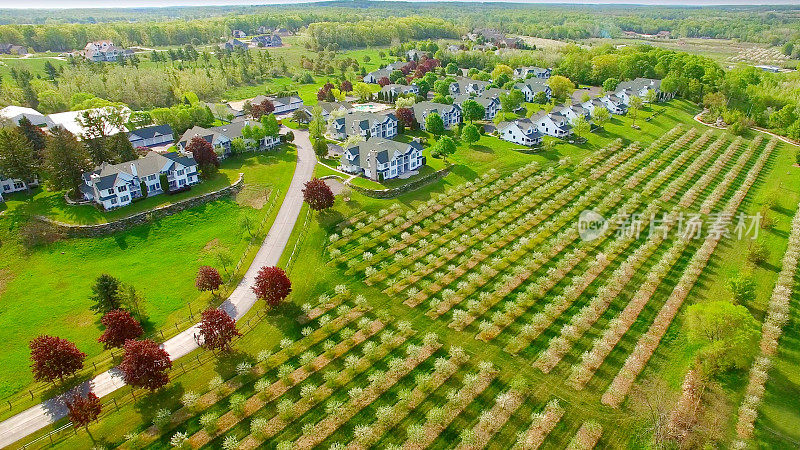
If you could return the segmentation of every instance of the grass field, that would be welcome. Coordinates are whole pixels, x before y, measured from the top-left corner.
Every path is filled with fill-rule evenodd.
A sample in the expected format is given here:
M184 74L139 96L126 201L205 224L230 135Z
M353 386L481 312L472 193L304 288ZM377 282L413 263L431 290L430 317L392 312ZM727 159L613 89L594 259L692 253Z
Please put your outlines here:
M209 303L219 302L208 295L198 295L193 283L197 267L206 264L218 266L214 253L219 249L229 252L234 265L241 258L252 258L253 254L245 254L250 238L239 222L246 216L256 226L266 219L266 225L259 235L265 233L288 187L295 166L295 149L281 149L276 152L232 158L223 162L220 178L235 179L241 171L245 176L245 188L236 199L222 199L124 232L101 238L65 240L45 247L26 250L17 239L17 221L24 202L9 202L9 210L0 218L4 259L0 263L0 292L4 301L0 307L0 338L9 343L9 350L0 357L0 396L7 397L30 383L27 342L37 334L44 333L71 339L93 360L110 362L96 339L100 332L99 319L89 309L92 282L100 273L108 273L135 287L145 299L144 308L149 319L148 330L151 334L158 330L175 331L174 324L189 321L189 303L195 314Z
M542 448L564 448L588 419L603 425L599 448L648 448L650 410L637 407L635 388L618 409L604 405L602 395L659 312L701 243L690 243L680 253L640 315L582 390L573 389L571 371L633 296L654 266L678 243L672 238L651 246L646 239L634 239L615 254L611 235L594 244L568 243L531 274L531 282L544 280L577 249L577 265L564 268L559 281L535 303L524 303L521 287L506 293L508 275L530 266L530 252L557 250L572 222L554 222L558 228L533 227L529 243L517 248L515 215L537 202L565 200L545 210L552 218L567 218L585 204L606 214L631 201L631 192L646 193L632 208L646 211L652 200L675 188L668 205L688 197L689 210L728 203L749 178L755 181L737 210L749 213L761 212L778 192L781 200L765 210L775 225L758 238L771 250L767 262L755 267L746 262L749 241L722 240L683 305L731 295L726 286L729 277L744 266L759 280L758 298L747 306L760 321L778 271L800 185L792 163L794 149L777 142L769 158L762 158L769 141L746 135L741 142L693 122L694 105L675 100L651 121L640 120L641 131L632 131L629 118L617 118L581 146L561 142L552 153L531 154L514 151L515 145L486 136L474 148L462 147L449 159L456 165L449 177L393 200L376 200L353 192L351 202L338 201L332 210L311 214L305 207L281 260L294 284L289 304L263 314L255 307L239 325L246 332L231 354L216 358L202 350L188 356L171 372L176 381L162 391L132 398L127 386L108 397L102 420L90 427L93 436L67 431L52 437L60 448L89 447L96 438L104 446L167 448L176 432L186 433L191 445L217 447L235 440L244 448L286 442L296 448L366 442L381 448L413 439L435 448L454 448L463 439L462 430L472 429L478 442L491 442L490 448L509 448L542 418L531 413L544 411L549 425ZM798 335L790 325L781 345L780 359L769 382L755 445L764 448L794 447L800 416L793 404ZM387 237L400 233L392 207L425 226L408 232L417 240L423 230L437 247L468 241L474 255L488 251L492 259L472 270L438 266L450 251L424 250L434 258L407 259L411 252L399 251L403 258L388 258L376 248L374 262L361 263L362 250L387 245ZM682 331L682 314L678 311L637 381L654 381L665 396L675 398L696 351ZM594 282L538 336L522 342L524 324L591 268L597 251L605 251L610 261ZM543 357L558 335L607 284L621 288L601 315L573 341L551 370L541 370ZM720 415L731 419L713 437L727 448L747 371L728 373L709 390ZM352 217L367 227L344 243L329 244L329 235L342 232L337 224ZM435 294L434 287L443 285L468 294L450 310L436 314L446 296ZM405 264L416 272L435 269L409 285L394 267ZM202 395L201 408L183 408L180 398L188 390ZM161 428L151 427L157 409L166 408L172 419ZM220 430L203 430L200 416L214 412ZM495 189L470 198L465 181ZM474 321L461 327L454 309L467 309ZM433 362L438 358L452 358L462 346L469 360L451 359L452 365ZM635 264L634 275L624 279L615 271L623 264ZM244 360L257 367L237 376L235 367ZM222 388L208 387L214 374L227 381ZM271 424L266 435L257 431L257 418ZM470 372L486 383L465 387ZM400 371L391 358L406 359L408 371ZM496 336L482 323L503 324ZM623 190L619 201L608 192L613 185ZM574 194L564 186L582 183L586 186ZM561 413L552 415L551 400L558 399ZM367 267L381 268L376 277L364 274ZM435 331L441 347L423 335ZM473 295L468 293L474 283L486 283ZM567 184L541 188L556 178ZM303 324L294 319L305 313L312 320ZM427 299L412 306L408 303L424 293ZM418 360L407 356L431 348ZM405 331L402 321L408 321L416 333ZM482 218L469 230L473 213ZM343 259L333 256L332 249L341 249ZM499 273L482 272L483 266L495 268ZM451 216L435 213L438 204ZM518 170L533 162L540 168ZM318 176L331 173L318 165ZM700 179L704 173L714 174L710 181ZM487 273L488 281L470 276ZM272 355L263 359L262 349L269 349ZM618 138L620 147L607 147ZM511 322L498 321L510 313ZM495 369L480 365L489 360ZM642 150L629 146L637 140ZM580 164L586 156L597 159Z

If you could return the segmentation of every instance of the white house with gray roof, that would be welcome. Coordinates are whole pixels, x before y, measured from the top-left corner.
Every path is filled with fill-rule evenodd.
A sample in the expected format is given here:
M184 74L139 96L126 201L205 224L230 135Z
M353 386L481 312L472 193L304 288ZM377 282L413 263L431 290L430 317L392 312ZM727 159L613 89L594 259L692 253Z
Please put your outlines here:
M275 108L274 113L277 115L286 113L291 112L298 109L303 106L303 101L300 97L296 95L285 97L280 97L271 99Z
M221 158L225 158L231 155L231 145L233 140L239 138L243 138L243 134L242 130L247 126L260 126L260 122L254 122L246 120L232 122L217 127L205 128L196 126L186 131L178 142L178 147L184 153L190 141L195 137L201 137L211 144L217 154ZM244 139L245 143L250 147L258 150L265 149L270 149L280 144L280 137L277 135L273 136L266 136L257 143L249 139Z
M7 120L18 126L21 119L26 118L34 125L44 127L51 127L55 124L50 119L33 108L10 105L0 110L0 118Z
M564 105L558 106L553 109L553 112L557 113L565 117L569 120L570 124L574 124L575 120L579 117L583 117L586 121L590 121L591 115L589 111L581 105L575 104L577 105Z
M353 111L343 116L336 118L330 121L329 128L329 133L334 139L343 140L350 136L361 136L366 139L373 138L379 138L390 139L396 136L398 131L398 121L395 115L390 112L384 112L378 113L362 111Z
M419 95L419 89L417 85L388 84L382 87L380 91L385 100L392 102L400 95L404 95L408 94Z
M449 91L452 96L465 95L481 95L487 87L491 83L487 81L482 81L473 79L466 77L456 77L456 81L452 82L449 87Z
M639 97L644 101L649 91L654 91L656 96L656 101L665 101L671 99L674 95L674 93L663 92L660 88L662 80L645 78L637 78L630 81L624 81L619 83L616 89L615 95L620 98L625 105L630 105L630 97Z
M345 149L341 158L340 167L343 172L358 174L377 181L395 178L416 170L426 164L425 158L422 154L423 148L420 142L415 140L407 143L373 137L368 140L351 145Z
M39 180L35 179L27 182L23 180L19 179L13 179L4 177L0 174L0 200L2 200L2 194L8 194L20 191L24 191L31 187L35 187L39 185Z
M85 200L92 201L102 206L106 210L118 208L128 205L135 199L143 196L142 187L146 190L147 196L157 195L164 192L161 185L161 174L165 175L167 180L170 191L184 189L200 181L197 169L197 164L194 158L173 152L162 154L150 151L146 156L133 161L117 164L103 163L92 171L82 175L83 183L80 188L81 194Z
M543 134L538 130L538 125L529 119L525 118L512 121L505 121L498 124L497 128L500 138L507 141L522 145L529 146L537 145L541 143Z
M499 96L495 96L487 95L485 91L484 94L477 96L461 95L455 98L453 103L463 109L462 104L468 100L473 100L475 101L484 107L485 113L483 119L486 120L492 120L500 109L501 105L500 106Z
M174 132L169 124L144 127L127 133L128 138L134 148L139 147L152 147L170 144L174 141Z
M514 88L519 89L524 94L526 102L531 102L534 100L534 96L539 92L544 92L546 96L547 100L549 100L552 92L546 81L538 78L529 78L514 85Z
M514 70L513 74L515 78L520 79L524 79L532 77L545 80L550 78L552 73L552 69L548 68L543 68L532 66L527 66L525 67L519 67Z
M621 115L626 114L627 110L627 105L618 97L614 94L609 94L604 96L599 98L599 99L604 105L610 113L617 115Z
M377 84L380 79L384 77L388 78L394 70L398 70L406 64L405 62L397 62L386 65L387 66L368 73L363 77L363 82L368 83Z
M456 104L450 105L426 101L414 104L412 107L415 119L419 125L421 130L425 130L425 120L428 115L432 113L438 113L443 120L445 129L449 129L457 125L462 122L462 117L461 108Z
M322 119L328 121L332 113L345 114L353 110L353 103L336 101L332 102L321 101L317 103L321 110ZM314 106L303 106L298 110L303 113L304 121L309 122L313 117Z
M532 117L531 121L536 124L540 133L558 138L562 138L572 134L572 127L568 118L558 113L545 113L544 111Z

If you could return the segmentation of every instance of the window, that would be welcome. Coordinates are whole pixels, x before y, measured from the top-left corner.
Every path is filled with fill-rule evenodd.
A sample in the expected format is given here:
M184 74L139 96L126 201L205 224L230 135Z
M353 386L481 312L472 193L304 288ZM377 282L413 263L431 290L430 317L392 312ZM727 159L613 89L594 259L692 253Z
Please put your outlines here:
M127 190L127 186L123 185L117 188L118 192L126 192Z
M111 198L110 201L111 204L114 205L117 203L117 199L115 198Z
M184 170L182 169L181 169L177 171L177 175L179 175L179 176L184 174Z
M127 196L123 197L121 197L120 200L122 202L127 202L129 199L129 197Z
M18 182L14 182L14 188L17 189L22 189L24 187L24 183L21 181L16 181Z

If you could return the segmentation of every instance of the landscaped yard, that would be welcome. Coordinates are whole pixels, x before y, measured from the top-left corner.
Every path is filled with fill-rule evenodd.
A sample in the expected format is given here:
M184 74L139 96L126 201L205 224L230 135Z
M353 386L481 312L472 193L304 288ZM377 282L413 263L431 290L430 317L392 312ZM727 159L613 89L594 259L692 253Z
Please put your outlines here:
M24 203L12 200L7 211L0 218L0 240L4 257L0 261L0 292L4 298L0 310L0 337L9 347L0 358L0 396L5 397L19 391L31 382L27 342L38 334L50 334L70 339L88 354L88 367L98 360L98 368L109 365L108 354L97 341L100 331L99 318L89 310L92 283L99 274L107 273L136 288L144 298L143 307L149 319L147 330L150 334L162 331L167 334L175 331L177 321L182 329L189 324L189 306L195 315L206 306L221 301L208 295L199 295L194 286L194 279L198 266L206 264L216 266L225 275L216 255L219 250L229 255L233 266L243 257L243 270L255 254L247 247L251 239L241 221L248 217L256 245L269 228L293 175L296 150L284 148L273 152L235 157L224 162L218 179L226 183L244 172L245 190L235 199L228 198L206 204L128 231L105 237L86 239L70 239L30 250L24 248L17 237ZM59 194L38 193L34 199L35 203ZM223 298L233 286L228 286L221 293ZM263 221L264 228L255 231Z
M304 208L280 264L287 267L293 284L290 303L257 320L255 307L239 325L245 332L232 353L216 361L208 352L196 351L171 372L176 381L165 390L133 399L127 386L105 399L108 412L90 430L106 444L166 448L177 434L193 445L254 447L268 443L294 448L327 447L337 443L359 448L415 442L433 448L450 448L472 442L504 449L516 445L563 448L578 435L599 439L599 448L644 448L650 443L649 410L640 410L628 399L645 395L620 374L631 374L637 385L656 386L662 396L676 396L698 347L689 344L681 325L686 305L728 295L727 278L745 266L759 279L757 300L747 306L759 320L776 279L800 188L790 146L753 133L740 139L693 122L691 104L675 101L651 122L641 121L642 131L631 130L629 118L617 118L581 146L561 142L552 153L520 153L515 145L485 135L474 149L462 146L449 159L457 165L447 178L392 200L376 200L353 192L349 203L339 199L332 210L311 214ZM676 207L685 212L740 211L752 214L765 209L775 225L758 237L771 251L766 263L754 266L746 261L750 240L683 240L674 233L665 238L647 238L650 216ZM800 418L785 394L796 354L796 335L790 331L782 342L782 352L768 387L763 414L770 431L758 431L759 444L770 448L791 447ZM581 241L574 225L578 212L589 207L609 219L621 211L642 213L643 233L637 237L618 236L612 226L593 241ZM733 371L711 392L721 411L736 411L748 371ZM54 437L57 447L70 448L93 445L87 433L64 432ZM197 406L182 405L181 398L189 390L202 396ZM151 425L159 407L170 417L159 428ZM627 362L634 352L645 363L640 366ZM709 246L717 248L707 263L702 255ZM673 289L680 280L690 286L686 292ZM243 362L253 365L237 375L236 366ZM687 267L702 267L699 279ZM220 388L213 380L216 374L226 381ZM778 191L781 201L765 205ZM198 366L195 355L212 361ZM330 172L318 165L317 176Z

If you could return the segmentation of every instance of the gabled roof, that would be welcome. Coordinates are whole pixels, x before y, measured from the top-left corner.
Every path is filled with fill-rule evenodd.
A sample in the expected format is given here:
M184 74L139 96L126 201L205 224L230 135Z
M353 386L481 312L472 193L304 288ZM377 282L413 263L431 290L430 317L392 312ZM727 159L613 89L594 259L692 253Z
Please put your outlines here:
M417 103L412 106L415 118L418 123L423 123L428 114L435 112L441 115L450 113L454 110L461 110L457 105L450 105L426 101Z
M515 88L519 89L528 88L533 92L546 91L549 87L546 81L538 78L529 78L525 80L515 84Z
M132 136L141 139L150 139L156 136L171 135L173 134L173 130L169 124L165 124L163 125L155 125L138 129L128 133L129 138Z
M93 184L100 190L108 189L114 186L120 177L127 182L133 181L134 177L134 167L137 176L141 179L150 175L159 174L163 170L169 171L176 164L186 167L197 165L193 157L183 156L173 152L162 154L150 151L146 156L132 161L116 164L103 163L90 172L84 173L82 177L86 181L93 180Z
M624 81L619 83L617 87L617 91L628 89L632 90L637 96L639 92L645 89L649 89L660 90L661 80L656 79L642 78L641 77L630 81Z
M375 137L371 137L366 141L357 143L348 147L344 150L345 156L355 157L352 162L348 159L349 164L357 165L363 169L369 170L372 162L375 161L382 164L389 162L397 156L402 156L414 150L422 150L422 146L418 141L414 141L407 143Z
M505 121L498 124L498 130L501 130L501 132L509 127L515 126L525 135L529 138L534 139L539 138L543 135L539 132L537 124L533 120L526 118L521 119L517 119L513 121Z
M466 77L456 77L456 81L452 84L456 84L460 93L465 93L469 87L473 87L479 89L484 89L491 83L487 81L481 81Z

